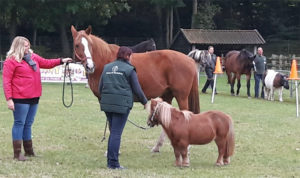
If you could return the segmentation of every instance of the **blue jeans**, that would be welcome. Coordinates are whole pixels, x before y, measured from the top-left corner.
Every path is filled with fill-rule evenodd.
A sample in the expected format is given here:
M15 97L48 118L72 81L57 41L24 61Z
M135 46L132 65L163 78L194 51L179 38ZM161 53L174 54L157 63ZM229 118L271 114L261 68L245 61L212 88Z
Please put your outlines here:
M15 109L13 112L14 119L14 123L12 129L12 136L13 140L30 140L32 139L31 132L31 127L34 121L34 118L36 114L38 106L38 104L27 104L15 103Z
M110 134L108 142L107 162L107 166L110 168L116 168L120 167L119 161L118 156L119 158L119 152L121 140L121 136L127 120L130 110L127 111L129 112L125 114L113 113L109 112L105 112L107 119L109 123Z
M257 98L259 97L259 93L260 81L263 81L263 74L254 74L255 84L255 88L254 86L255 92L255 97ZM261 97L264 98L264 93L263 88L262 86Z

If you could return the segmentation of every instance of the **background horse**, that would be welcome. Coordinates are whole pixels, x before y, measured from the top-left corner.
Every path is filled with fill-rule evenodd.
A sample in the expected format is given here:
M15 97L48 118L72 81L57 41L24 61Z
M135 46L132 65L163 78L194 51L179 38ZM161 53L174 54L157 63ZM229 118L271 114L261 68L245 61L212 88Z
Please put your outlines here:
M135 66L140 84L147 98L151 98L162 97L164 101L171 103L174 97L176 99L180 109L189 110L195 113L199 113L200 111L199 96L197 74L194 61L184 54L173 50L158 50L145 53L132 53L131 63ZM89 78L88 83L89 81L90 88L96 97L100 98L101 95L98 90L99 82L103 69L104 65L113 61L117 58L117 53L120 47L114 44L109 44L102 40L102 39L91 34L91 29L90 25L86 30L77 31L72 25L71 30L73 38L74 52L75 60L81 62L85 68ZM158 152L163 140L165 134L162 132L159 141L152 151Z
M246 75L247 85L247 93L248 97L252 97L250 95L250 86L251 70L253 67L253 61L255 57L252 53L244 49L240 51L229 51L226 55L224 59L223 65L224 65L228 79L228 83L230 84L231 88L231 95L234 95L234 88L235 80L236 78L238 82L237 85L237 90L236 95L239 95L239 91L241 86L240 81L241 75L244 74Z
M274 99L274 92L275 90L279 90L279 101L282 102L283 100L282 98L283 88L289 89L289 83L287 79L287 76L273 70L267 70L267 71L264 75L264 79L263 83L265 95L265 99L273 101Z
M149 117L147 122L149 126L153 127L155 125L161 125L167 134L170 140L174 150L176 160L175 165L178 166L189 166L188 149L189 144L195 144L200 145L209 143L213 140L216 142L218 149L219 154L216 163L219 166L230 163L230 156L233 156L235 142L234 141L234 133L233 124L232 120L230 116L220 111L210 111L204 112L200 114L194 114L189 111L180 111L167 103L162 101L159 97L156 99L152 99L150 108L148 107L150 111Z
M156 45L155 41L151 38L151 39L141 42L139 44L132 46L128 47L131 48L134 53L140 53L149 51L153 51L156 50Z
M192 58L196 63L196 68L198 72L197 71L198 82L199 80L199 74L201 65L203 67L205 67L206 66L209 60L211 60L211 56L208 51L209 50L201 50L195 49L191 51L188 54L188 56Z

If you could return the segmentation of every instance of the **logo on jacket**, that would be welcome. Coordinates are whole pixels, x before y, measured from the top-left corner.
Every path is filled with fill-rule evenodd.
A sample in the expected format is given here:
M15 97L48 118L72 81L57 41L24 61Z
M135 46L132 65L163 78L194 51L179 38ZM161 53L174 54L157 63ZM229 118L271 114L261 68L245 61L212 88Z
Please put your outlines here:
M114 73L118 71L118 66L113 66L112 68L112 72L114 72Z
M106 74L115 74L122 75L124 74L120 72L116 72L118 71L118 66L113 66L112 68L112 72L106 72Z

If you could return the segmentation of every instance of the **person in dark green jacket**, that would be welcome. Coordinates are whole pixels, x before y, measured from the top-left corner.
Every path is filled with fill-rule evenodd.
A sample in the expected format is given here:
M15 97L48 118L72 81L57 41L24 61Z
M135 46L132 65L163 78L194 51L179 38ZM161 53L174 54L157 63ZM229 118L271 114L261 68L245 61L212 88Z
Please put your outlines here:
M144 94L139 83L135 69L130 62L132 51L129 47L120 47L115 61L105 65L103 70L99 84L99 92L101 96L99 100L100 104L101 110L105 112L107 119L109 123L110 134L108 142L107 159L107 167L111 169L124 169L124 167L120 165L118 158L121 140L121 136L131 109L132 109L134 100L134 96L145 106L147 102L147 99Z

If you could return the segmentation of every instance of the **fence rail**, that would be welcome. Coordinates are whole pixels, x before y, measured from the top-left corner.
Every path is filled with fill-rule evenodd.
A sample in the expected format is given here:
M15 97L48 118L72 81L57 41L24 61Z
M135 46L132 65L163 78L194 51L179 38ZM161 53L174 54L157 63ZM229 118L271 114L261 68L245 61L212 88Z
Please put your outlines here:
M297 60L298 68L299 70L300 64L300 57L296 57L295 55L286 56L279 54L281 55L272 54L267 60L267 65L269 69L280 70L290 70L291 66L291 63L293 59L295 59Z

